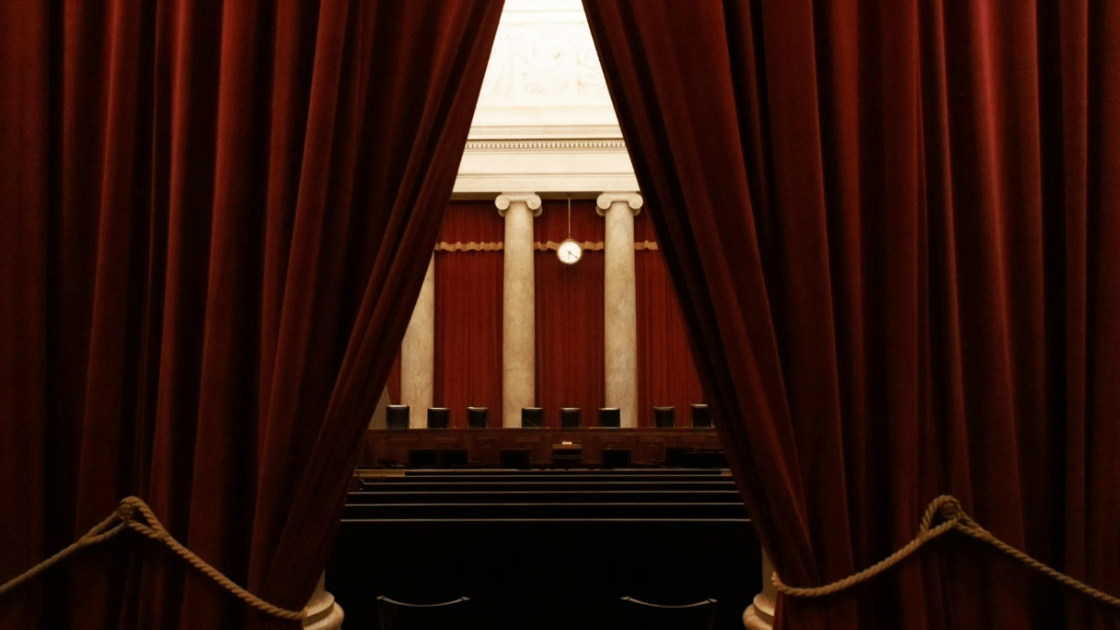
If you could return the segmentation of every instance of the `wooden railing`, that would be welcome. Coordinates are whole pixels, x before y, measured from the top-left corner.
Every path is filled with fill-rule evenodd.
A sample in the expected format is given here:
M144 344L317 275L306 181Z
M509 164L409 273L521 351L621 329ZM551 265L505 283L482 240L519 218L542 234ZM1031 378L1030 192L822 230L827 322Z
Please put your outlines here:
M621 456L628 453L630 466L691 465L689 461L720 451L719 439L714 429L542 429L439 429L367 430L361 464L370 467L407 466L415 451L425 451L433 460L431 465L501 466L503 452L520 452L526 454L529 465L538 467L564 463L577 463L584 466L602 466L611 464L612 454Z

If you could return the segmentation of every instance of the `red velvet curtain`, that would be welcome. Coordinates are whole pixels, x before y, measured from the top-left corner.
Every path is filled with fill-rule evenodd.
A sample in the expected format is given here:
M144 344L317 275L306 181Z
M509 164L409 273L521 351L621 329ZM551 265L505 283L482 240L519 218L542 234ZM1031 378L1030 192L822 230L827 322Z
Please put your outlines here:
M657 243L654 226L649 214L656 211L647 206L635 217L634 230L638 248L635 254L635 271L636 285L639 416L639 428L653 425L653 406L674 406L676 426L685 427L690 426L690 405L705 402L700 380L690 348L687 330L664 258L659 248L647 247Z
M572 200L571 205L571 238L587 245L579 262L570 265L560 262L554 247L568 237L568 201L547 199L542 202L542 215L534 219L535 240L539 247L535 254L534 265L536 284L536 386L537 404L544 409L546 427L558 427L560 407L578 407L582 409L581 420L584 426L595 426L599 409L605 405L604 326L604 257L602 247L605 235L605 220L596 214L594 200Z
M1120 187L1120 3L1077 0L1025 3L1014 0L891 2L825 0L656 2L585 0L585 6L633 161L685 312L705 389L753 521L783 580L792 585L817 586L870 566L910 540L927 503L942 493L960 497L965 510L995 535L1059 569L1120 595L1120 422ZM952 534L877 580L846 593L819 600L779 599L778 628L1115 628L1115 614L1066 592L973 540Z
M446 213L437 246L435 266L435 320L434 405L450 408L452 428L467 427L466 406L489 407L489 426L502 427L502 328L504 265L503 251L499 247L504 237L504 220L491 200L475 202L453 202Z
M0 247L0 582L24 571L106 517L126 494L145 498L174 536L250 590L283 607L303 607L323 567L361 440L409 317L398 305L417 294L454 180L499 17L501 1L183 2L6 3L0 23L0 195L6 209ZM208 628L271 625L159 546L126 537L82 556L0 602L0 627Z

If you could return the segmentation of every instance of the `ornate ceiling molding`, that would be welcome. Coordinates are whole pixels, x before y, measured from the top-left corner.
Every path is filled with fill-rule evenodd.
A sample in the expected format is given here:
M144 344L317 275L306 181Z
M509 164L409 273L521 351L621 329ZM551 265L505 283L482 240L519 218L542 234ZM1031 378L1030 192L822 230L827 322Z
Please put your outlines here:
M453 192L460 196L495 194L510 190L531 190L549 193L596 193L607 190L637 190L637 183L580 0L506 0Z
M598 139L570 138L568 139L517 139L469 140L466 145L466 151L546 151L550 150L569 151L586 151L593 150L626 151L625 141L621 139Z

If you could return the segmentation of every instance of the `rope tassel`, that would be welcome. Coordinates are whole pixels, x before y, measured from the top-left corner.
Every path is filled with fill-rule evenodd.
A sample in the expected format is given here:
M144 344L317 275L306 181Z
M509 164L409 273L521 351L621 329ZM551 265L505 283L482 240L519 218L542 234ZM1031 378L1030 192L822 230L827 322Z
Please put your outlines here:
M281 608L265 601L246 590L185 547L167 531L148 505L138 497L130 496L123 499L115 512L72 544L34 567L0 586L0 598L81 549L97 545L114 537L123 531L130 530L156 541L162 542L178 556L251 607L262 612L280 619L303 622L308 616L307 608L297 611Z
M924 513L917 536L906 545L885 559L855 574L819 587L793 587L782 582L777 572L772 573L772 581L779 592L790 597L821 597L833 594L874 578L913 554L924 545L950 531L956 531L986 543L1052 579L1097 601L1120 609L1120 598L1102 592L1041 562L1000 540L969 517L955 497L943 495L933 500ZM945 520L936 526L932 525L935 516L940 516Z

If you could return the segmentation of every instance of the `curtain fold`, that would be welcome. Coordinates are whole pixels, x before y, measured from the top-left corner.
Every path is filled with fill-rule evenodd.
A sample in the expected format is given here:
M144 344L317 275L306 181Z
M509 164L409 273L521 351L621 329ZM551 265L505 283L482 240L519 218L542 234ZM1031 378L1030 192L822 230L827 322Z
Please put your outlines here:
M925 506L938 494L953 494L976 520L1003 540L1105 591L1120 594L1120 469L1109 463L1120 444L1120 396L1108 384L1120 373L1120 268L1114 259L1120 239L1120 159L1111 148L1120 136L1120 6L1065 0L1034 6L1008 0L880 3L835 1L650 3L627 0L583 1L636 171L683 307L704 388L752 519L785 583L814 587L877 563L912 538ZM996 552L953 534L875 581L841 595L815 600L779 598L777 628L1104 628L1116 624L1112 613L1033 575Z
M120 1L11 5L0 22L0 194L10 211L0 238L0 339L0 510L19 519L0 518L0 581L25 570L102 520L125 494L140 494L177 539L253 592L278 605L298 610L305 604L324 565L360 442L408 322L401 304L417 294L452 187L500 14L501 1L142 3ZM0 626L90 628L280 626L244 607L156 544L130 539L85 554L0 604Z
M547 427L559 428L559 408L566 407L581 407L581 424L596 427L598 410L605 405L604 284L604 251L585 247L581 259L571 265L560 262L555 249L540 249L549 243L558 244L569 237L567 200L543 200L541 215L534 220L534 237L539 249L534 253L536 337L536 404L543 408ZM605 236L605 220L596 214L594 200L571 200L571 237L581 243L603 243Z
M461 201L450 204L440 231L435 266L435 307L434 405L450 408L452 428L467 427L466 410L467 406L488 407L490 427L502 427L502 333L504 252L499 249L483 249L444 251L442 245L501 244L504 234L504 222L492 201L469 202Z

